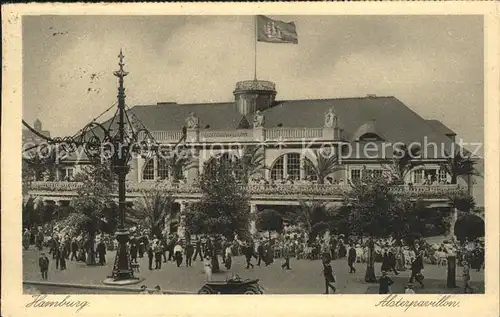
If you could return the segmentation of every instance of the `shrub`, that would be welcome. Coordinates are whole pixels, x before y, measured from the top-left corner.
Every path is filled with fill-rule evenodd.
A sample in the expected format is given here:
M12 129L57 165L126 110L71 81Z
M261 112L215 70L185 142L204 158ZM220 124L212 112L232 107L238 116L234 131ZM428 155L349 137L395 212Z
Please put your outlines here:
M457 222L456 222L454 230L458 240L462 241L466 238L469 240L473 240L480 237L484 237L485 231L485 227L484 220L477 216L472 214L467 214L458 218Z

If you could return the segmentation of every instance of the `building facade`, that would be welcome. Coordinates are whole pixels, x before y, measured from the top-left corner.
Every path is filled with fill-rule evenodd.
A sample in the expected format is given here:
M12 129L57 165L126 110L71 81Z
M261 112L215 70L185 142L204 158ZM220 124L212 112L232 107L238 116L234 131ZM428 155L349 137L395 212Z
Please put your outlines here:
M237 160L250 149L258 149L261 168L250 176L248 188L251 195L251 212L272 206L298 205L300 200L320 200L330 204L340 204L343 197L342 193L365 174L378 175L390 172L396 156L401 153L402 148L419 149L418 167L402 175L405 183L393 190L408 190L429 203L429 208L447 208L446 201L450 193L461 190L460 184L451 184L451 178L441 166L450 154L459 149L455 142L455 133L437 120L426 120L414 112L396 98L371 95L359 98L353 98L280 101L276 99L277 92L274 82L251 80L236 83L233 101L225 103L183 105L171 102L160 102L155 105L135 106L128 111L133 125L146 127L159 145L162 155L139 156L133 158L128 176L128 198L132 203L145 189L162 187L172 193L178 203L181 213L187 202L198 200L201 194L196 185L196 181L208 162L216 158L227 160ZM76 189L82 185L71 181L70 175L75 175L84 163L73 158L66 161L67 166L71 171L53 181L37 181L30 184L30 193L51 201L67 201L76 195ZM337 167L328 175L317 175L320 154L337 157ZM186 138L178 145L183 135L183 126L186 130ZM171 153L182 153L185 157L175 156Z

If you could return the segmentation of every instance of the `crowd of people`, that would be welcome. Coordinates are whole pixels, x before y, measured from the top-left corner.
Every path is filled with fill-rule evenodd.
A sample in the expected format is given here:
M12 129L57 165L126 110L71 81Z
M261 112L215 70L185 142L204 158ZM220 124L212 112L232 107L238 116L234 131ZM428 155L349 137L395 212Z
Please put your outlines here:
M193 235L182 238L176 233L165 232L153 236L150 231L139 226L132 231L128 245L132 268L139 270L139 258L148 257L148 270L160 270L163 263L173 261L178 266L192 266L193 261L202 261L207 281L212 279L213 258L221 259L220 263L228 270L232 268L234 255L244 255L246 268L251 269L256 265L270 266L280 258L282 270L292 270L294 259L322 260L325 280L325 292L333 290L336 278L330 264L331 260L346 259L348 272L356 273L356 263L365 263L370 261L381 263L380 276L381 293L389 289L390 279L387 274L391 272L397 275L402 271L411 270L411 275L407 289L411 291L414 280L423 287L423 276L421 272L425 264L446 265L450 255L454 255L464 271L464 280L470 279L469 269L479 270L484 267L484 243L478 240L459 242L455 239L444 240L440 243L429 243L424 239L418 239L410 243L397 239L389 238L385 239L323 234L312 238L300 230L287 230L280 235L256 234L252 238L243 239L238 237L210 236L205 235L197 236ZM26 229L23 234L23 246L28 249L31 244L41 251L39 263L42 279L47 280L50 255L55 262L56 270L67 270L66 261L79 261L87 264L106 265L106 251L116 249L117 241L110 235L98 233L93 237L76 230L64 228L38 227L30 230ZM48 256L42 250L48 247Z

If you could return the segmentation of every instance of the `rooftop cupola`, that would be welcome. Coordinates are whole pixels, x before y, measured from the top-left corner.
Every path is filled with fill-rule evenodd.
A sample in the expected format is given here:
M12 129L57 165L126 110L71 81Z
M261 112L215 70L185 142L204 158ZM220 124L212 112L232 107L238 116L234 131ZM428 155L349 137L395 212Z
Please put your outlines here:
M250 115L256 112L257 110L262 111L273 106L275 101L276 92L275 83L269 81L255 80L248 80L246 81L241 81L236 83L236 87L233 93L235 97L235 101L238 111L243 115Z

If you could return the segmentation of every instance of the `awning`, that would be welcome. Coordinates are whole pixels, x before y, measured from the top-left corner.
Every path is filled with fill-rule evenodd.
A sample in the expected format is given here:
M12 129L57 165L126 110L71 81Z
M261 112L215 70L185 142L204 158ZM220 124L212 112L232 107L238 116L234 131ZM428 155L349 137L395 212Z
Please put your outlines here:
M450 204L449 204L445 202L438 202L436 203L432 203L426 206L426 208L449 208L451 207Z

